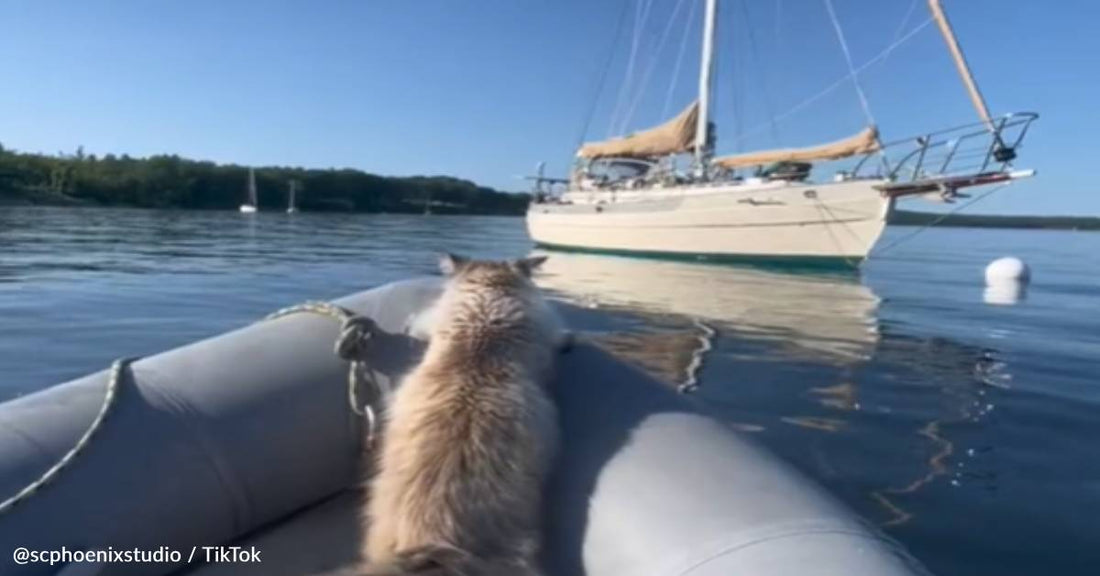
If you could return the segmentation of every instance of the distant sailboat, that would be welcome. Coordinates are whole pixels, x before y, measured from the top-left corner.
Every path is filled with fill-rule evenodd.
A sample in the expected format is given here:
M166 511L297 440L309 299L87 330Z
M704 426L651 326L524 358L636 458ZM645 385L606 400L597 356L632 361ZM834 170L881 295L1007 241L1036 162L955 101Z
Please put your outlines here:
M292 179L289 184L288 201L288 206L286 212L289 214L296 213L299 211L296 205L296 194L298 181Z
M258 208L257 191L256 187L254 169L249 168L248 184L247 191L247 198L246 203L240 205L239 210L242 213L256 213Z

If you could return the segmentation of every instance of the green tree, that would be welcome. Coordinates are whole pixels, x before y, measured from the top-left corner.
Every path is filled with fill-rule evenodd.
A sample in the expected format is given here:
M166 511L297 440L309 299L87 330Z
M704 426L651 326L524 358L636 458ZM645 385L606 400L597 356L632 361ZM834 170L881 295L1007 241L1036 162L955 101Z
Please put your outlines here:
M94 155L86 155L81 145L74 156L20 153L0 148L0 194L19 196L37 203L66 203L79 202L92 205L209 209L236 209L245 195L248 167L190 160L174 155L158 155L143 159L107 154L97 160ZM407 213L422 213L426 199L431 199L434 213L501 214L522 214L527 204L527 195L505 193L464 180L444 176L386 177L349 169L318 170L289 167L265 167L255 169L261 207L285 207L286 191L291 179L299 182L298 206L304 211L345 211Z

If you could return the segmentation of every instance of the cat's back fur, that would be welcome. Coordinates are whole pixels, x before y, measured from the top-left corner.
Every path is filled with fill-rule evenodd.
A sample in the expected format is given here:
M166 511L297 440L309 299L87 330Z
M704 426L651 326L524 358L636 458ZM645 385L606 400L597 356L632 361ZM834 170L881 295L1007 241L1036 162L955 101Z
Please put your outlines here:
M540 540L542 493L557 444L557 414L544 386L565 333L558 319L528 277L542 259L501 262L470 261L447 255L440 265L450 278L431 315L430 340L422 362L407 375L395 393L385 419L381 451L366 510L367 535L364 544L367 574L437 573L442 574L537 574L536 557Z

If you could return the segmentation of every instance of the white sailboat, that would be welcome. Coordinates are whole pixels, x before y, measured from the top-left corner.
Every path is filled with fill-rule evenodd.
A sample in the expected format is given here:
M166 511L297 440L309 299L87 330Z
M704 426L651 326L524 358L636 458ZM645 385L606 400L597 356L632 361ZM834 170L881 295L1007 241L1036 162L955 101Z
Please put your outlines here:
M247 198L246 203L240 205L239 210L242 213L256 213L258 209L258 201L254 170L255 169L249 168L247 190Z
M297 180L291 180L289 184L288 201L288 206L286 212L289 214L297 213L299 211L296 205Z
M960 189L1009 181L1033 175L1034 171L1013 169L1016 150L1037 114L1027 112L992 118L938 0L929 0L932 16L944 37L981 122L884 144L874 124L845 139L809 148L771 150L727 156L715 156L715 129L710 117L718 0L706 0L698 98L676 117L662 125L626 137L581 145L571 177L566 181L535 176L535 198L526 214L529 234L537 244L550 248L656 255L782 259L860 260L867 257L882 233L898 198L914 195L933 196L948 203L961 196ZM823 182L810 178L814 164L848 158L851 165ZM854 66L849 59L850 76L867 111ZM678 171L675 160L690 154L690 170ZM551 194L545 184L566 184L563 192ZM847 47L839 23L833 20L842 47Z

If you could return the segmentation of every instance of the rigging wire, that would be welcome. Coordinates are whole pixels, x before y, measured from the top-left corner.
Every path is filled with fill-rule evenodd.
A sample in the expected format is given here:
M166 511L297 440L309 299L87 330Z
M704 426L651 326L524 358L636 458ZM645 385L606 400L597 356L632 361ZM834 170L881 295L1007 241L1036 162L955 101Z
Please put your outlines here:
M633 36L629 55L623 81L611 116L611 121L608 127L608 138L616 135L615 130L617 120L624 108L631 87L633 83L634 71L641 42L642 35L649 15L649 10L652 6L654 0L639 0L635 14Z
M783 4L782 0L776 0L775 5L776 9L774 23L774 41L778 51L778 49L782 48L782 34L781 36L782 29L781 25L783 10Z
M891 242L877 249L872 250L864 260L864 264L873 258L878 259L883 254L888 251L937 225L949 217L985 199L994 193L1006 188L1014 183L1010 181L994 187L947 212L944 213L931 222L905 235L895 239Z
M724 99L718 97L721 92L723 74L721 74L727 60L730 73L724 75L727 81L729 89L728 97L732 111L730 124L735 135L739 132L741 123L744 117L745 89L744 59L737 45L736 20L731 18L727 27L728 32L718 37L724 39L728 47L724 49L718 49L715 56L716 67L719 71L718 93L714 96L711 115L713 119L718 117L719 105L724 104Z
M674 23L685 1L686 0L678 0L659 39L657 45L647 66L643 73L633 99L628 107L620 125L619 134L625 134L635 111L644 94L650 78L660 59L661 53L669 36Z
M910 5L901 22L897 28L894 35L893 34L892 42L896 42L902 35L911 18L915 12L917 6L920 0L913 0Z
M877 55L860 66L853 71L843 76L819 92L807 98L774 118L773 122L780 122L802 110L833 92L848 81L854 75L858 75L870 67L884 60L897 48L906 42L933 22L933 18L929 17L897 41L887 47ZM734 139L738 141L742 140L768 129L771 123L760 123Z
M915 13L918 4L921 0L912 0L909 6L895 32L890 43L896 43L902 36L912 17ZM884 62L888 59L889 54L881 60Z
M686 50L687 42L690 35L688 32L692 25L697 6L703 0L689 0L691 3L686 22L685 27L670 83L667 90L665 100L662 109L661 118L668 118L670 108L675 87L677 84L678 78Z
M598 79L595 84L588 107L577 136L575 149L579 149L584 142L594 117L598 102L606 84L618 45L622 35L630 2L627 0L623 0L614 35L612 41L608 47L607 54L602 69L598 73Z
M873 125L876 124L868 101L857 76L851 54L842 29L836 14L831 0L824 0L825 5L835 31L849 70L849 76L857 93L863 111L869 124Z
M780 142L774 111L772 107L772 97L767 75L759 57L756 40L746 0L739 0L738 3L741 9L743 18L746 25L747 37L749 41L749 48L748 53L751 64L759 76L759 83L763 92L765 112L770 119L771 136L776 145Z

